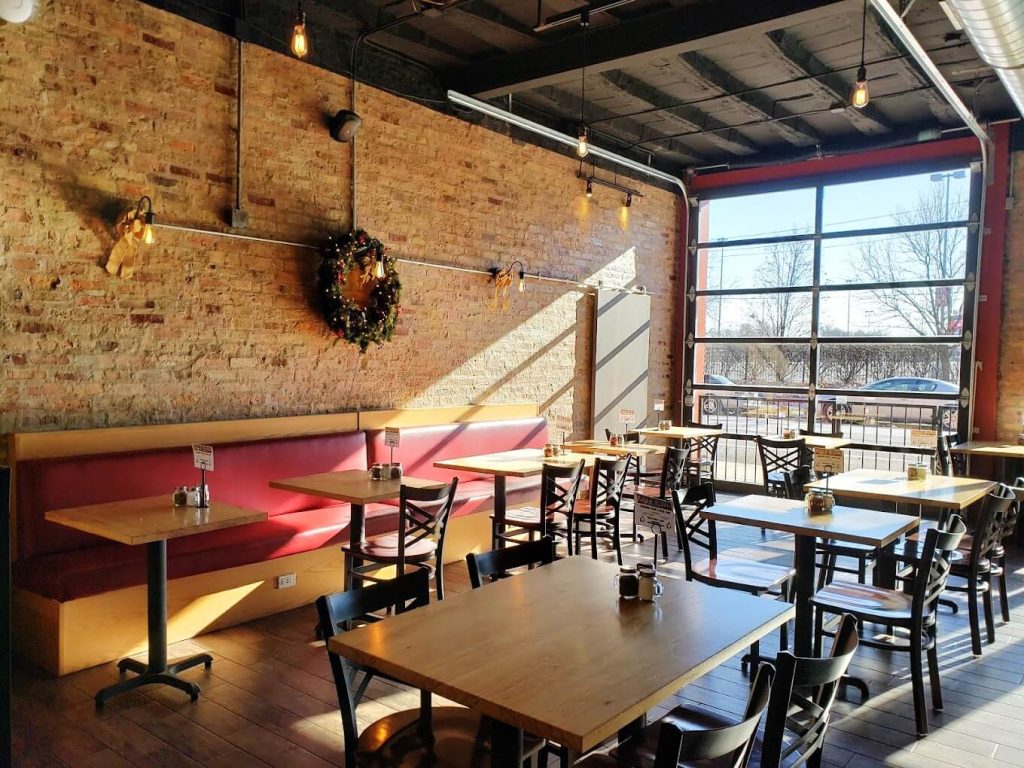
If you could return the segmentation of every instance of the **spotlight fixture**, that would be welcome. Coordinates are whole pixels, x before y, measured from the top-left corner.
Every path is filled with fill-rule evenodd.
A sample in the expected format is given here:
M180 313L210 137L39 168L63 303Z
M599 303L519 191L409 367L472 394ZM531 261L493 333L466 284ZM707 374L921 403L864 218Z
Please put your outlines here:
M362 125L362 118L356 113L352 111L344 109L339 111L330 119L329 125L330 134L334 140L343 143L351 142Z
M586 182L586 196L588 199L593 197L593 184L592 179L588 178Z
M595 175L585 175L581 169L577 174L578 178L585 180L586 184L586 195L589 199L593 194L593 185L597 184L601 186L616 190L627 195L624 204L628 207L632 205L632 202L635 197L644 197L643 193L639 190L619 183L616 181L603 179Z
M296 16L296 22L293 28L291 40L291 50L294 55L299 58L303 58L307 56L309 52L309 44L306 26L306 17L301 0L299 0L298 8Z
M155 234L154 230L155 216L152 209L152 203L151 198L147 196L143 196L139 201L136 208L135 216L136 220L141 218L144 225L142 237L143 243L147 245L152 245L155 240ZM144 203L146 207L146 211L142 211Z
M632 206L633 198L632 193L627 193L624 203L625 207L629 208Z
M864 0L862 20L862 35L861 56L860 65L857 71L855 84L851 92L850 103L855 108L862 109L868 105L869 97L865 61L866 20L868 11L867 0Z
M385 261L383 252L380 252L377 257L374 269L374 274L377 279L383 279L385 276Z

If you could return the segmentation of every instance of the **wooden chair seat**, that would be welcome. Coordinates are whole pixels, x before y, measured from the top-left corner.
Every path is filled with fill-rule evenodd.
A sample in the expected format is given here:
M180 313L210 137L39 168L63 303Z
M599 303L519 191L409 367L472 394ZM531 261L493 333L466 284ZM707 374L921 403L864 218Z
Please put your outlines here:
M789 567L757 562L743 558L720 557L697 562L691 567L695 577L712 580L722 586L749 591L765 592L778 590L785 583L795 577L795 570Z
M540 515L540 511L538 507L522 507L507 510L505 516L505 522L515 527L524 528L541 529ZM547 519L549 524L554 523L554 514L549 514ZM492 520L496 519L493 513L490 517Z
M590 500L586 499L575 501L574 508L574 514L582 518L589 516L591 512ZM610 505L600 505L593 511L596 518L607 518L615 515L615 508Z
M342 547L343 551L356 557L381 562L397 562L399 558L399 534L387 534L364 541L354 545L346 545ZM437 543L429 538L413 542L406 540L405 559L410 562L420 562L428 560L433 557L437 549Z
M859 616L878 620L879 623L896 622L909 622L912 616L913 595L892 590L866 585L848 582L835 582L818 591L812 599L812 604L833 613L854 613Z
M452 706L432 707L431 722L434 743L432 747L425 745L418 730L420 710L406 710L389 715L373 723L359 735L357 750L358 764L362 768L418 768L427 764L438 768L467 768L471 766L490 764L491 744L491 732L490 721L472 710ZM543 741L524 732L524 758L529 758L541 750Z

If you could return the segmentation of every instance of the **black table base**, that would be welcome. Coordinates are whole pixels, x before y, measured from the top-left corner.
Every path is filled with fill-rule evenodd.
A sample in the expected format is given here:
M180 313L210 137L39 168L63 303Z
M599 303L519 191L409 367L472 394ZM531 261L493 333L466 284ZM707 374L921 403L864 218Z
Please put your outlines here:
M202 664L207 670L211 669L213 658L208 654L200 654L168 664L167 659L167 545L165 539L147 544L148 641L149 647L148 664L129 658L122 659L117 666L122 675L133 671L137 676L122 680L99 691L95 697L96 706L101 706L113 697L147 685L159 684L175 688L189 694L192 701L197 701L201 690L198 684L179 677L178 673Z

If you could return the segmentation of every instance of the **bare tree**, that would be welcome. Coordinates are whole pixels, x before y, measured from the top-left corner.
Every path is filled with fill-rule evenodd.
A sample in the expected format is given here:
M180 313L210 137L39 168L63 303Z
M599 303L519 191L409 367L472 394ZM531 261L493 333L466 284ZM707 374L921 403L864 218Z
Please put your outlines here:
M751 305L751 319L760 335L771 337L806 336L809 331L804 320L808 315L811 302L811 293L781 293L773 292L760 297ZM778 243L771 246L765 259L755 270L755 278L758 286L768 289L810 285L813 274L811 247L807 241Z

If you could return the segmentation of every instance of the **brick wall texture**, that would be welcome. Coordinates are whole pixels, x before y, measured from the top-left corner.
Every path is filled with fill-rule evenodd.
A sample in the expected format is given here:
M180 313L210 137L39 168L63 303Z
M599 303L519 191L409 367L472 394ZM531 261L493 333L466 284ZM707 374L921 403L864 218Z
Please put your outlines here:
M0 432L107 426L331 412L357 408L535 401L585 430L589 415L593 299L564 285L532 281L507 312L490 312L487 277L402 264L403 310L395 341L361 356L357 348L332 336L312 307L315 251L161 229L155 245L142 250L134 278L111 277L103 270L117 214L148 193L161 223L220 229L235 197L236 42L222 35L131 0L43 0L30 24L0 26ZM389 245L394 256L480 269L522 259L531 272L616 286L645 285L653 292L650 397L669 400L679 203L673 194L643 186L645 197L626 210L618 193L600 188L590 202L583 197L574 161L361 85L357 109L365 121L356 146L358 223ZM245 46L243 201L253 234L310 244L349 227L350 146L331 141L323 119L349 103L351 82L288 57Z
M1024 199L1021 192L1024 188L1024 153L1017 152L1010 167L1012 201L1007 214L1007 231L1004 261L1002 306L1003 316L1001 329L997 425L998 439L1014 440L1023 431L1021 417L1024 412L1024 303L1020 300L1024 287Z

